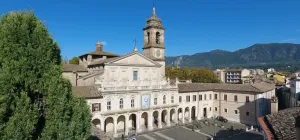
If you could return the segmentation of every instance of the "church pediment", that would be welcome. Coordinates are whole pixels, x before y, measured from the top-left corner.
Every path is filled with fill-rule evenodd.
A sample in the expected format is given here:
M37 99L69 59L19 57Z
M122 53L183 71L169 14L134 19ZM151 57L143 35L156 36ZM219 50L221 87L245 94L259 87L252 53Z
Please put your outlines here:
M137 66L149 66L158 67L162 66L158 63L141 54L137 52L133 52L133 53L128 54L108 63L108 65L120 65Z

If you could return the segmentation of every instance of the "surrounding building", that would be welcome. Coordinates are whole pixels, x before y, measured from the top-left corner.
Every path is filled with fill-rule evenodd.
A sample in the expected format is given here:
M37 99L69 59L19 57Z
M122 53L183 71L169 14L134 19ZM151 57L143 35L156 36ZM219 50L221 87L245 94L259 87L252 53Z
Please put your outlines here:
M291 79L290 80L290 89L291 93L295 95L296 99L300 100L299 99L300 95L300 77L298 76L296 77L295 77Z
M268 68L267 71L267 73L271 73L276 72L274 68Z
M216 69L214 72L219 80L223 83L225 82L225 74L223 69Z
M164 31L161 20L156 15L154 7L152 15L147 21L144 29L144 41L143 54L139 53L135 47L131 53L123 56L119 56L108 52L104 52L101 43L96 43L96 51L89 53L80 56L80 65L63 65L63 76L69 79L73 86L73 91L76 96L85 98L90 106L92 117L92 122L98 129L103 131L107 134L111 134L117 137L123 134L127 135L131 132L142 132L160 128L173 126L179 124L191 123L193 120L197 120L214 116L223 116L229 120L243 123L251 125L257 125L257 117L271 113L270 99L275 95L275 86L267 83L241 84L193 83L186 81L170 80L165 78L165 62ZM243 75L244 71L240 71L239 74Z
M243 82L242 78L246 76L249 76L250 75L250 71L246 69L226 69L225 71L224 69L225 77L225 83L234 84L243 84Z
M260 69L249 69L250 73L250 75L264 75L264 70Z
M263 117L259 117L258 120L260 126L264 133L265 137L265 139L270 140L276 140L274 139L281 140L300 140L300 131L299 126L300 122L299 118L300 114L300 107L293 107L295 108L290 108L283 110L279 111L278 113L274 113L267 115Z

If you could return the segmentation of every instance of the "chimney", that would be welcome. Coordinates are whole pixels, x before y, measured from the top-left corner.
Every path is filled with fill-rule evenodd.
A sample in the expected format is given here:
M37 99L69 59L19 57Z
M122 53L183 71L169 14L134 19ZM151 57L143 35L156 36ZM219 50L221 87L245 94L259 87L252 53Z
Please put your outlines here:
M271 96L271 115L273 113L277 113L278 111L278 102L277 97L273 96L272 98Z
M96 51L98 51L102 52L103 50L102 51L103 46L99 40L96 44Z

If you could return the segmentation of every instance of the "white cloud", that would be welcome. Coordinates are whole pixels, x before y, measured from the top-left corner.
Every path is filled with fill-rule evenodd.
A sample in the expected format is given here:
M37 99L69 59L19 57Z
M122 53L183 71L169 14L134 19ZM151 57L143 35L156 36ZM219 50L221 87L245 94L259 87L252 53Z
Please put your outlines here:
M296 39L294 38L289 38L291 39L286 39L279 41L282 43L290 43L296 41Z
M104 46L108 45L107 44L107 42L105 41L101 41L101 44Z

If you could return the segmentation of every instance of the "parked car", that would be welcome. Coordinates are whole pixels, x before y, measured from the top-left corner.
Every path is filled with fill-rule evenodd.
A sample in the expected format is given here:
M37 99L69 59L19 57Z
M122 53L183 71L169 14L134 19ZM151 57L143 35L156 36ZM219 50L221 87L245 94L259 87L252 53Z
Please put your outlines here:
M222 116L218 116L217 115L216 120L223 122L226 122L224 123L228 122L228 120Z

